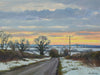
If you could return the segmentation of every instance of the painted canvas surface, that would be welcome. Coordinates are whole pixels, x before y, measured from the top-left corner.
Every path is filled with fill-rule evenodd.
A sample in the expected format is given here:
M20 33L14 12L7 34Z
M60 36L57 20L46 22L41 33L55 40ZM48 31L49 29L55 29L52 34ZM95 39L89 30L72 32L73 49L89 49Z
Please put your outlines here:
M0 0L0 75L100 75L100 0Z

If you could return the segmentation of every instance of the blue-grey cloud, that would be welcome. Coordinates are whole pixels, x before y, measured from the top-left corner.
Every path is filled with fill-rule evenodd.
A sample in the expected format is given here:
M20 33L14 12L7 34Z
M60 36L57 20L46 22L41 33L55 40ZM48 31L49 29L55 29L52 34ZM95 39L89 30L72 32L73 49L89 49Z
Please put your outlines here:
M75 8L75 7L78 8L84 9L99 10L100 8L99 9L100 5L100 0L8 0L10 1L6 0L0 0L0 10L5 11L17 11L17 12L21 11L30 10L38 10L53 9L63 9L68 7Z
M2 12L1 10L0 15L0 19L17 19L28 20L32 20L45 18L50 19L57 19L66 18L70 17L68 18L72 17L77 18L81 18L85 17L90 16L91 12L92 11L85 10L75 9L69 8L65 8L67 9L58 9L54 11L47 10L37 11L33 11L35 10L31 11L17 12Z
M100 10L100 0L52 0L52 1L65 4L66 5L76 5L82 8L87 9L96 10Z
M77 33L77 35L92 35L94 34L88 33Z
M25 1L21 0L0 0L0 29L4 30L13 31L29 31L46 32L69 32L86 30L89 31L100 31L100 12L99 8L100 6L100 1L98 0L23 0ZM60 27L57 27L58 26ZM30 28L31 27L33 28Z

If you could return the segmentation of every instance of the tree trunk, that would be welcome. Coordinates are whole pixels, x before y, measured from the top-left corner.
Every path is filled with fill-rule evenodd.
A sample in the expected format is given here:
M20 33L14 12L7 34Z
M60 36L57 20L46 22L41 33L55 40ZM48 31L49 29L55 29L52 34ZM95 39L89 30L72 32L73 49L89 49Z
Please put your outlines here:
M4 44L1 44L1 49L4 49Z
M44 51L40 51L40 55L44 55Z
M22 59L23 57L24 59L24 55L23 51L20 51Z

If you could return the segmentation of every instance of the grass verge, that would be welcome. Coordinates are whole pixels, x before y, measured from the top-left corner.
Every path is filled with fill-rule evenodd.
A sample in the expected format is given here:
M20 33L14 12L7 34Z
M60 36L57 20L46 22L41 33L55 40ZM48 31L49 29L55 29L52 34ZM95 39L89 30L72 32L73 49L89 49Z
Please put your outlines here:
M63 75L62 72L62 68L61 61L59 59L58 70L58 74L56 75Z

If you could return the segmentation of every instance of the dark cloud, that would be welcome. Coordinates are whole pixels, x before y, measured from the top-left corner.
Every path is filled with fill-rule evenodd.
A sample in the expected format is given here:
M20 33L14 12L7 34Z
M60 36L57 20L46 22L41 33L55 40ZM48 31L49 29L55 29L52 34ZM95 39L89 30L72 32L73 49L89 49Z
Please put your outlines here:
M76 18L80 18L89 16L90 11L77 9L67 8L65 9L58 9L54 11L45 10L39 11L33 11L35 10L31 11L17 12L2 12L1 10L0 15L0 19L13 19L26 20L37 20L35 19L41 20L42 18L53 19L58 19L71 17Z
M26 34L21 33L17 34L13 34L12 36L17 37L23 37L32 36L32 34Z
M88 33L77 33L77 35L92 35L94 34Z
M58 3L62 3L66 5L76 5L84 9L99 10L100 10L100 0L51 0Z
M51 37L63 37L63 35L48 35Z
M93 10L100 10L100 0L81 0L83 1L78 1L76 4L83 8L88 9L86 8Z

